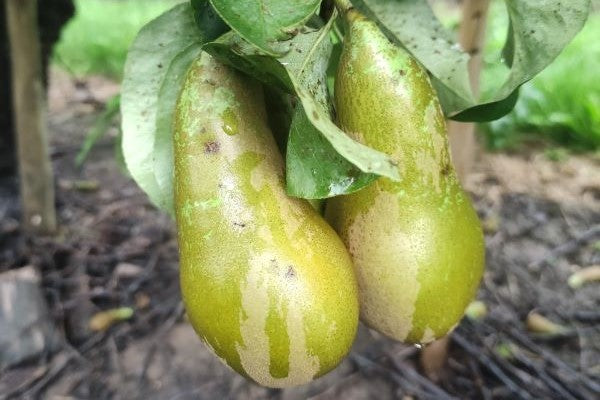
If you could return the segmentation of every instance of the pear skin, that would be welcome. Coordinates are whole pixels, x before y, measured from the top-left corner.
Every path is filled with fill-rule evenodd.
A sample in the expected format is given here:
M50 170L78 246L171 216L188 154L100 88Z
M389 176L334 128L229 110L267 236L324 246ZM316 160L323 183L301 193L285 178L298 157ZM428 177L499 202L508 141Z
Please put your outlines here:
M348 26L335 82L335 102L338 125L357 141L387 154L397 163L401 179L398 183L383 177L357 193L331 199L327 204L326 217L339 234L351 253L359 286L361 318L367 325L396 340L413 343L427 343L446 334L457 324L475 294L483 272L485 247L479 220L468 197L460 186L451 162L444 116L438 99L426 72L408 52L390 42L373 22L351 8L346 15Z
M356 333L359 312L357 286L348 252L335 232L306 201L287 197L284 188L284 164L268 126L262 88L258 83L203 54L190 68L177 104L174 121L175 199L180 259L180 278L182 294L189 319L196 332L213 352L237 372L264 386L285 387L304 384L334 368L349 351Z

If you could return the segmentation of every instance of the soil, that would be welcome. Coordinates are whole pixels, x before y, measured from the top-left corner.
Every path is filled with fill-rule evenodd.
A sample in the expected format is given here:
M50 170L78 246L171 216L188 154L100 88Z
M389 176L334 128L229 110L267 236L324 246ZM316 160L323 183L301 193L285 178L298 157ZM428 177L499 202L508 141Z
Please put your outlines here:
M600 264L600 160L594 155L572 155L562 162L549 161L540 149L527 149L517 154L483 154L466 181L486 231L487 269L477 297L487 306L487 313L476 319L465 318L450 337L447 364L428 378L419 362L420 348L395 343L362 326L351 354L336 370L304 387L282 390L265 389L245 380L220 363L202 344L185 319L178 286L178 260L173 220L153 207L115 159L113 149L119 121L95 147L83 167L75 168L74 160L84 136L108 98L118 92L117 85L99 78L77 82L54 70L49 94L51 138L60 231L54 238L30 237L20 231L16 182L4 179L0 183L0 271L32 264L43 272L43 287L51 312L65 339L60 351L0 373L0 398L61 399L396 399L480 398L485 399L600 399L600 283L589 283L573 290L567 283L569 276L578 269ZM133 307L134 316L99 332L90 331L89 320L95 313L119 307ZM565 327L560 334L534 333L526 322L533 312Z

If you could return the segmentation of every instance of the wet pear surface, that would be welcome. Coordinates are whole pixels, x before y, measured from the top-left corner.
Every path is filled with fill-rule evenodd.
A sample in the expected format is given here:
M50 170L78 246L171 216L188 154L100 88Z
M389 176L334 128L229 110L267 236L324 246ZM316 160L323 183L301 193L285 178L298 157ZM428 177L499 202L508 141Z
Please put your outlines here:
M373 22L367 20L352 9L348 14L349 30L346 36L335 83L335 98L338 122L342 129L359 141L391 156L397 163L402 180L397 183L383 177L356 194L335 198L328 202L326 216L345 242L352 256L359 285L361 317L367 324L390 337L407 342L426 343L445 334L456 325L476 292L484 268L484 243L479 221L469 199L460 186L451 163L444 117L438 100L425 71L408 53L389 42Z
M208 346L232 368L262 385L274 387L292 386L305 383L335 367L348 352L356 332L358 320L357 286L348 252L335 232L305 201L289 198L284 191L283 162L267 124L261 86L204 55L189 70L176 110L174 143L175 161L175 198L180 254L182 292L188 316L195 330Z

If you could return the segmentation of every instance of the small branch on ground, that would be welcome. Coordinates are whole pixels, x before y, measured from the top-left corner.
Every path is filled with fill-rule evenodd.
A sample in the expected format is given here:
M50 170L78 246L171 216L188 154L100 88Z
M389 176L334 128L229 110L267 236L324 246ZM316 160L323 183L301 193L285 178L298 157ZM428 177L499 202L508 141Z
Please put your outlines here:
M558 258L571 253L575 251L583 244L595 238L600 235L600 225L595 225L572 240L559 246L555 248L551 251L544 257L538 260L533 262L528 265L530 267L539 267L550 260L554 260Z

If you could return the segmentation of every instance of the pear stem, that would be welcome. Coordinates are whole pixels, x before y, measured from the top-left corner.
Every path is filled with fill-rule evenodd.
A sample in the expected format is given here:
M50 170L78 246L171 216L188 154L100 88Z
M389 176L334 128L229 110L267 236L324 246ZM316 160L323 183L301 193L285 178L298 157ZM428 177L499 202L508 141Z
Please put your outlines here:
M351 4L350 0L334 0L335 5L338 10L342 15L346 13L349 9L353 8L352 4Z

